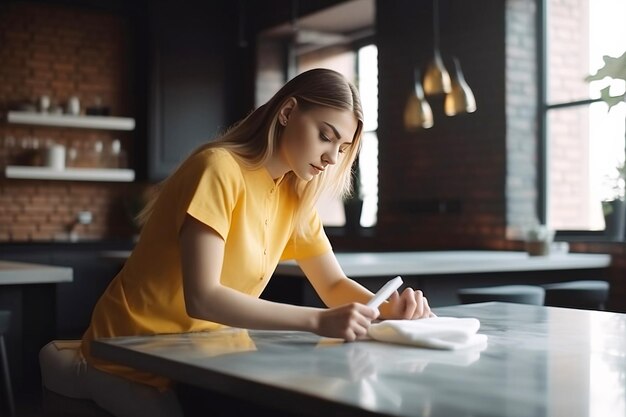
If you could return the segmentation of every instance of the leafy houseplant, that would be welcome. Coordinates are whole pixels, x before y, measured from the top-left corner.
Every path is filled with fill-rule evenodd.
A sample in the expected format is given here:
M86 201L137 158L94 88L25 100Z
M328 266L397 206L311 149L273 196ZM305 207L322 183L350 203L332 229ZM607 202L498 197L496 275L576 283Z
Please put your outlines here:
M620 57L603 56L604 63L603 67L598 70L596 74L586 77L586 81L592 81L601 80L607 77L612 78L616 80L620 79L626 81L626 49ZM614 106L622 102L626 101L626 91L624 94L613 96L610 95L610 87L608 86L601 90L601 100L607 103L609 107L609 110Z
M604 203L610 203L614 201L625 201L626 167L625 163L621 163L615 170L617 174L609 179L612 183L613 194L611 199L608 199L602 202ZM613 210L613 206L609 204L603 204L603 212L605 216L611 214Z
M605 228L607 237L619 240L623 240L626 219L625 194L625 189L626 173L625 164L622 163L616 168L617 174L612 178L613 184L612 188L614 192L612 200L603 201L602 206L606 224ZM626 81L626 50L621 56L617 57L604 56L604 65L593 75L588 76L585 80L590 81L601 80L607 77L617 80L620 79ZM601 90L601 100L607 103L609 111L614 106L626 101L626 93L614 96L610 95L610 85Z

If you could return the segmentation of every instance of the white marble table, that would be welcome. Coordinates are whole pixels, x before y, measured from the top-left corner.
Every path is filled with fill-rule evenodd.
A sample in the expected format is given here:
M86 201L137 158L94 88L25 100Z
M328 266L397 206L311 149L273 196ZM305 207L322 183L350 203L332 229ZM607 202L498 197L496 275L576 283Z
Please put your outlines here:
M557 254L546 256L529 256L526 252L516 251L418 251L414 252L390 252L336 253L337 258L345 273L351 277L362 277L394 275L412 275L460 274L477 273L533 271L588 269L606 268L610 265L611 257L607 254L585 254L577 253ZM296 262L292 261L280 262L276 270L277 274L293 276L304 276Z
M53 283L72 282L73 278L73 272L72 268L37 264L6 261L0 260L0 285L44 284Z
M623 417L626 413L626 315L620 314L501 303L484 303L435 309L440 316L477 317L482 323L480 332L489 336L488 344L484 350L436 351L369 341L342 343L299 332L251 331L232 329L209 333L120 338L94 341L93 352L97 356L208 389L310 416L434 416L517 417L561 416L576 417Z

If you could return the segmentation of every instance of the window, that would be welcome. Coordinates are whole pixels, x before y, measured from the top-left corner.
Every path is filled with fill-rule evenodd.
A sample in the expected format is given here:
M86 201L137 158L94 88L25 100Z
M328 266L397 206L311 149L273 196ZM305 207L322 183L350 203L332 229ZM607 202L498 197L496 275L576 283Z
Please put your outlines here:
M376 132L378 125L378 76L377 47L373 44L357 47L341 47L329 48L299 56L297 66L298 73L314 68L322 67L332 69L341 73L353 82L359 90L363 106L365 123L361 151L359 159L361 196L363 200L363 206L360 223L364 227L370 227L376 225L378 201L378 140ZM343 226L345 222L345 215L342 202L323 196L317 206L324 226Z
M623 181L617 179L617 168L625 162L625 146L626 105L622 103L607 111L608 106L599 100L601 90L610 85L612 95L624 94L625 82L605 80L588 82L584 79L604 65L603 55L620 56L626 48L626 26L623 22L626 11L626 0L543 0L545 4L545 26L543 32L545 51L545 84L543 113L546 172L544 195L544 218L551 228L564 231L586 231L603 230L605 225L601 202L613 199L617 189L624 187Z
M303 16L298 15L297 2L293 3L292 20L264 31L257 37L257 56L256 101L257 105L264 103L289 79L300 73L313 68L328 68L338 71L355 84L359 90L363 106L365 122L359 159L360 175L360 197L364 200L359 221L362 228L376 225L378 201L378 141L377 137L378 81L377 47L373 44L375 23L375 0L348 0ZM340 199L322 195L317 205L318 211L324 226L347 227L344 205Z

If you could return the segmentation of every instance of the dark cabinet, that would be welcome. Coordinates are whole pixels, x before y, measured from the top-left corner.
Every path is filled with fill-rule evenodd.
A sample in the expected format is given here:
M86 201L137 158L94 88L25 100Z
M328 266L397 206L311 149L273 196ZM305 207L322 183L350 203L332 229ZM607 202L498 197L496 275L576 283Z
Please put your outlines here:
M8 310L12 312L11 325L7 334L7 352L10 359L12 378L16 387L35 386L40 382L39 373L38 352L45 344L54 339L79 339L89 324L92 311L97 301L120 268L120 263L106 259L101 256L102 251L121 250L130 250L133 242L117 242L111 245L95 242L89 244L85 242L77 244L9 244L0 246L0 260L70 267L73 269L73 281L65 283L0 285L0 310Z
M80 338L88 326L94 306L101 295L119 270L120 266L116 263L101 258L98 252L80 253L68 253L56 254L53 264L73 267L73 282L56 284L56 313L57 319L56 332L58 338L67 339Z
M238 71L237 52L237 2L216 1L212 2L186 1L184 7L178 2L159 2L151 3L149 22L149 41L151 45L148 100L148 179L154 181L163 179L174 170L191 151L212 138L240 116L232 114L237 87L234 77Z

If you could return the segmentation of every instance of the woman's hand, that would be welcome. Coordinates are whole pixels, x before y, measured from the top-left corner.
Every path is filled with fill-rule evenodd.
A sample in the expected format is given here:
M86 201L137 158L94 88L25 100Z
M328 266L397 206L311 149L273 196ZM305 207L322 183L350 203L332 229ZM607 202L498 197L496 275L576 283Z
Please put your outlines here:
M409 288L405 288L400 295L396 290L386 303L380 306L382 316L386 319L418 319L422 318L435 317L435 314L431 312L427 299L423 295L422 291Z
M321 310L317 318L316 329L316 333L321 336L335 338L341 338L347 341L353 341L357 339L365 337L372 320L376 319L379 313L376 310L359 303L352 303L325 310Z

